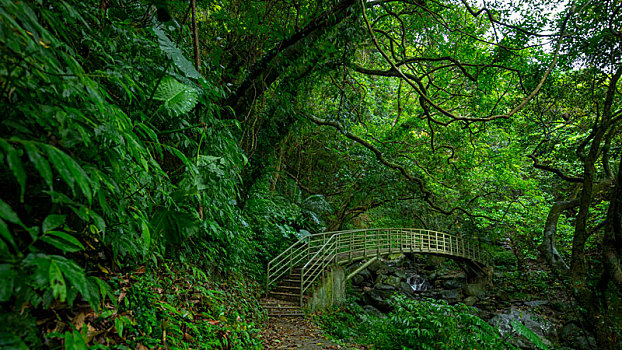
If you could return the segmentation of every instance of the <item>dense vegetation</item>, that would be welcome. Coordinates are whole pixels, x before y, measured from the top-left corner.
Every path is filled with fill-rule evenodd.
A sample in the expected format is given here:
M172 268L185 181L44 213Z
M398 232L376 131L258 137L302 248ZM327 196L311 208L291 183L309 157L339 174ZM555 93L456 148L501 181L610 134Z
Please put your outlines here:
M421 227L471 236L492 246L509 239L518 270L529 269L528 262L540 257L546 261L553 277L572 296L600 348L619 347L621 334L622 252L622 5L618 0L530 1L515 5L496 3L483 5L465 0L177 1L134 0L68 1L0 1L0 261L0 345L9 348L165 347L262 348L257 334L262 315L256 301L266 262L295 240L312 232L353 227ZM377 335L418 318L455 330L445 341L478 343L443 314L455 314L471 321L467 309L444 305L429 319L420 314L432 306L399 299L389 319L370 321ZM468 321L491 342L499 340L492 329ZM377 345L381 348L407 347L412 338L404 328L404 343ZM438 348L425 334L417 335L432 348Z

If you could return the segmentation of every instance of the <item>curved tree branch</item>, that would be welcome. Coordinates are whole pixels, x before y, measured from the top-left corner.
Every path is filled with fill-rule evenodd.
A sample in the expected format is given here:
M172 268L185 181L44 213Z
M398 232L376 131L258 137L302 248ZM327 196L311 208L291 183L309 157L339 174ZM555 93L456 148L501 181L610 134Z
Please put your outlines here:
M487 219L493 221L497 221L496 219L489 216L471 213L464 208L460 207L456 207L449 209L445 209L434 202L434 196L432 192L427 189L423 180L410 174L403 166L389 161L386 158L380 150L366 140L345 130L339 123L322 119L307 115L307 119L318 125L325 126L329 126L335 128L347 138L361 145L371 151L379 162L391 169L395 170L408 180L418 186L419 190L423 195L423 200L434 210L445 215L451 215L457 212L461 212L470 217L478 217ZM476 199L483 196L479 195L469 200L468 205L472 204Z
M412 77L409 78L392 59L381 46L370 23L366 13L366 6L364 0L360 0L362 10L363 18L374 45L384 59L391 67L390 72L394 72L399 77L405 80L420 96L425 102L444 115L454 120L472 122L488 121L492 120L509 118L520 110L530 101L536 96L551 72L556 65L558 60L562 42L566 33L566 27L569 19L574 14L575 8L574 3L570 10L563 20L558 41L555 49L553 61L545 72L542 78L534 90L527 96L514 108L507 114L492 115L488 117L478 118L463 117L454 114L441 107L430 99L413 81ZM477 16L479 13L471 13Z

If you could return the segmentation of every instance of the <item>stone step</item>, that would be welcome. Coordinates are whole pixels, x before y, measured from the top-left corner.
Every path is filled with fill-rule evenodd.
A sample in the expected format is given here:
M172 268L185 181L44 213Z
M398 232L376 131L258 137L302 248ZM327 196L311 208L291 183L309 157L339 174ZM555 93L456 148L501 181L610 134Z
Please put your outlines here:
M283 317L303 317L306 315L302 311L298 312L286 313L268 314L268 317L276 318Z
M281 292L271 291L269 294L270 297L276 299L288 301L296 302L300 300L300 294L298 293L291 293Z
M282 309L277 308L273 309L265 309L269 317L272 316L295 315L304 315L304 312L299 308L290 308Z
M266 298L259 301L262 307L266 312L269 317L302 317L305 315L301 308L299 307L297 303L280 300L276 299Z
M300 284L301 284L300 280L290 279L286 279L279 281L279 282L277 286L285 286L296 287L300 288Z
M299 294L300 292L300 285L293 286L289 285L279 285L272 290L275 292L281 292L295 294Z

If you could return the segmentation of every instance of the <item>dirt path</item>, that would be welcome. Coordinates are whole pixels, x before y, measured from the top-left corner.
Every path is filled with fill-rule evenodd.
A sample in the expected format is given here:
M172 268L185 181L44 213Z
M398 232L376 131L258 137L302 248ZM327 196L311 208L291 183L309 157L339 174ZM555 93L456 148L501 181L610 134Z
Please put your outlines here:
M339 345L325 338L322 332L312 320L302 317L283 318L270 318L267 325L263 331L264 344L267 350L278 349L298 349L309 350L332 349L343 349L352 350L364 348Z

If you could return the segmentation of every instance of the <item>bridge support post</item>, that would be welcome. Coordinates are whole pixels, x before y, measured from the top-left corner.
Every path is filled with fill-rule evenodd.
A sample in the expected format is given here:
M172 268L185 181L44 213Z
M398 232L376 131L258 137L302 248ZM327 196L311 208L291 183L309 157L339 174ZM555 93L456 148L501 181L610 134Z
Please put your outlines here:
M326 273L318 285L313 291L307 305L311 311L315 311L339 305L345 298L345 285L346 277L344 268L340 266L335 265L328 268Z
M380 249L381 243L380 234L380 230L376 230L375 233L375 238L376 252L376 256L380 256Z

